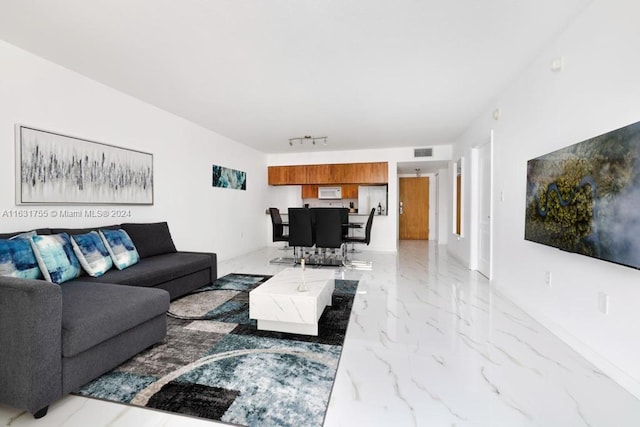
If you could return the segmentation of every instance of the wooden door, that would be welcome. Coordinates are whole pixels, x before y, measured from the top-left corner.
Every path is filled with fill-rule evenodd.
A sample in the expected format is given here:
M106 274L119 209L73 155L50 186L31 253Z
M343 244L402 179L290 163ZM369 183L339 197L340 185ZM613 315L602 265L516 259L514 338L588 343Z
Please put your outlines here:
M429 233L429 177L417 177L415 178L400 178L399 201L400 201L399 222L399 238L410 240L427 240Z

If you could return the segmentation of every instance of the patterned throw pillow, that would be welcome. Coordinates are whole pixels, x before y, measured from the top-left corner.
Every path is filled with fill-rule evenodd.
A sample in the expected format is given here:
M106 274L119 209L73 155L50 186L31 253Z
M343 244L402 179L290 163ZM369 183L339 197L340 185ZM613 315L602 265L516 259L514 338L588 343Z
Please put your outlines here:
M88 274L93 277L98 277L102 275L111 268L113 264L111 257L100 236L97 231L91 231L90 233L71 236L71 242L75 253L81 265Z
M0 240L0 275L29 279L38 279L42 278L42 274L31 246L30 240L21 238L14 238L7 240Z
M26 239L28 242L33 236L37 235L36 231L34 230L35 231L24 232L16 235L10 238L10 240L21 239Z
M115 230L101 229L99 232L116 268L122 270L137 263L140 258L136 249L128 234L122 229Z
M65 233L54 235L36 235L31 238L31 244L39 266L47 281L59 284L78 277L80 272L80 267L79 262L73 250L69 235Z

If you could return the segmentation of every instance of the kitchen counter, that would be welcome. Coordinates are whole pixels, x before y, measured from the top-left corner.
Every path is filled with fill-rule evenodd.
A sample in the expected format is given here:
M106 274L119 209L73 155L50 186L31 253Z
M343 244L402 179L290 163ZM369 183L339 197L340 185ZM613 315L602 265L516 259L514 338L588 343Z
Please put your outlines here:
M368 217L369 215L369 213L349 213L349 216L353 216ZM384 214L380 215L377 214L377 213L373 216L377 217L382 216L387 216L387 215L386 211Z

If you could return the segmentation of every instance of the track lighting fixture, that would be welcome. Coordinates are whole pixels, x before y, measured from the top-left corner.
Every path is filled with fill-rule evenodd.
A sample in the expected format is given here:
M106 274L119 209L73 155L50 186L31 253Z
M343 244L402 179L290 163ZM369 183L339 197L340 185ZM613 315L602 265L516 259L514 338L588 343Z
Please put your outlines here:
M300 137L289 138L289 145L293 147L294 143L298 143L301 145L308 142L315 146L317 142L322 141L325 146L327 145L327 141L328 137L325 136L321 137L316 137L308 135L304 135L306 136Z

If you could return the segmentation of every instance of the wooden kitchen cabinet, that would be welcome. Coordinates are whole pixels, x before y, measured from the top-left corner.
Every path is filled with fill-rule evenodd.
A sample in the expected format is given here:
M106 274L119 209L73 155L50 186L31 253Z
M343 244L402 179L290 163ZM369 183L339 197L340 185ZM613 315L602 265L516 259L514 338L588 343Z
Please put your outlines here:
M332 164L330 169L332 178L334 183L357 184L386 184L388 180L388 162L377 162L375 163L359 163L337 164Z
M313 184L326 185L355 184L388 184L388 162L372 162L370 163L356 163L334 164L278 166L272 166L268 167L268 181L269 185L298 185Z
M332 179L330 168L331 165L327 164L322 164L320 165L310 165L306 167L306 182L309 184L331 184L335 182Z
M352 181L346 181L349 182L354 182L368 184L383 184L388 182L388 166L386 162L381 163L368 163L354 164L353 170L355 174Z
M352 174L353 164L330 164L329 167L329 174L334 181L334 183L354 183Z
M307 166L301 165L297 165L293 166L268 166L268 185L297 185L306 184L307 182L306 170Z
M342 199L357 199L358 197L358 185L356 184L344 184L340 187L342 187Z
M306 176L306 166L301 165L303 166L291 166L290 174L291 178L290 180L295 182L295 184L307 184L308 182Z
M268 166L268 185L286 185L286 180L285 167L275 166Z
M302 199L317 199L318 197L318 185L314 184L310 185L302 185L302 189L301 191L302 195Z

